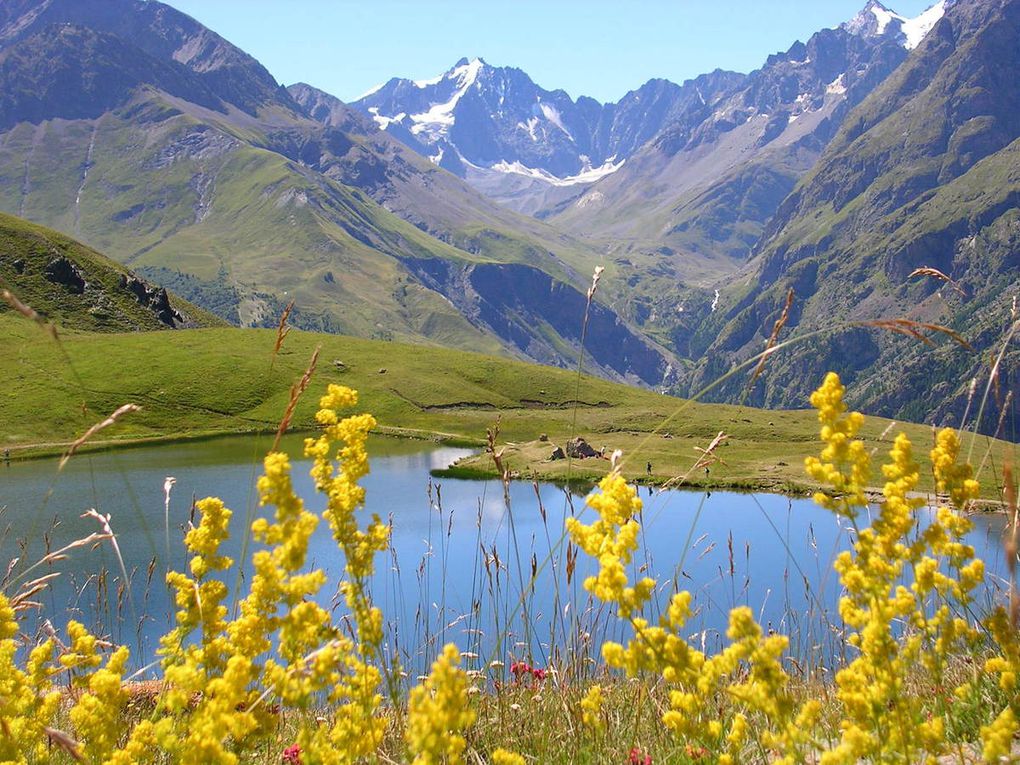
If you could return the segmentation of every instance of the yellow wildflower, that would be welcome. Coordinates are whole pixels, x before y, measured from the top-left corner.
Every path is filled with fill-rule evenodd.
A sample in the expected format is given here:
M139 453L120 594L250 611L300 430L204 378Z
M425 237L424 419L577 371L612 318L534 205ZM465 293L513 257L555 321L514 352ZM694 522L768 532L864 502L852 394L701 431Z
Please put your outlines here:
M460 652L454 644L446 644L442 653L433 664L431 673L422 683L411 690L408 707L407 740L416 765L437 765L445 761L453 765L461 762L466 743L462 733L475 722L475 713L466 702L469 682L466 673L459 669Z

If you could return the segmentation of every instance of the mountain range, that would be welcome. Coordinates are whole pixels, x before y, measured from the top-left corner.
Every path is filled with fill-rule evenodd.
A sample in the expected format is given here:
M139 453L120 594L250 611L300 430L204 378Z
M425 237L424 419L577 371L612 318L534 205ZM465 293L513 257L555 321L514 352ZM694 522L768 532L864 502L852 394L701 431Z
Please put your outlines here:
M950 326L980 352L999 343L1017 282L1016 141L1020 134L1016 21L1020 0L942 0L913 20L871 0L856 17L775 54L750 74L715 70L679 84L655 78L611 104L542 88L521 70L466 58L431 80L392 79L348 105L307 83L282 87L258 61L186 15L153 0L9 0L0 7L0 210L62 230L236 324L269 325L291 299L296 323L307 328L497 352L557 365L576 364L592 268L605 266L584 342L593 370L608 377L681 393L693 391L763 348L791 288L794 296L784 331L805 333L843 325L851 329L772 356L765 374L746 392L736 377L711 395L775 406L799 406L822 369L839 368L860 403L879 415L959 421L980 356L946 340L930 348L858 323L893 316ZM949 281L910 276L919 267L939 269Z
M304 328L456 346L562 364L577 357L580 323L557 319L558 310L582 310L594 252L541 222L506 211L350 111L338 127L315 122L257 61L189 17L161 3L138 0L17 0L0 6L0 209L67 232L160 282L244 325L273 324L286 301L296 300L295 321ZM671 353L656 346L603 305L594 306L593 321L615 342L592 356L596 369L606 376L651 385L662 384L671 365ZM500 288L510 274L536 288L523 296ZM583 276L568 263L584 262Z

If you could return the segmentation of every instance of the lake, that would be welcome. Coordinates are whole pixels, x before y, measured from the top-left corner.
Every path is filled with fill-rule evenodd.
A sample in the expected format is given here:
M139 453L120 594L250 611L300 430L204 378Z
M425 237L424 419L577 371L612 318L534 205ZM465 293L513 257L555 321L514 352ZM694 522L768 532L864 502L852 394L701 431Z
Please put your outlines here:
M601 641L626 637L610 610L591 602L580 583L596 566L582 555L568 578L563 521L571 512L591 521L582 496L551 484L512 483L508 510L499 481L431 479L430 470L446 467L469 450L374 436L369 445L373 472L365 479L368 513L376 512L392 523L391 551L378 557L372 593L387 618L387 647L409 671L420 672L448 640L470 654L469 667L524 658L542 667L565 655L598 657ZM256 505L254 486L269 437L235 437L77 455L58 473L56 459L0 464L0 561L32 561L97 529L95 521L78 517L89 507L109 514L132 585L123 588L120 566L108 543L74 550L51 570L62 572L42 599L42 614L59 627L71 617L133 648L136 667L152 661L157 640L174 618L164 581L167 564L180 570L185 563L182 539L194 498L217 495L236 513L228 554L241 559L244 521L265 512ZM643 487L642 545L633 568L660 580L658 605L665 605L676 588L692 591L696 613L689 624L690 640L709 651L722 644L729 608L749 604L764 627L791 634L791 654L802 661L830 661L843 653L836 610L840 585L830 563L849 543L849 531L832 515L807 499L733 492L650 491ZM1006 569L1001 542L1004 516L982 515L969 539L986 562L989 581L983 599L1001 598ZM310 565L325 568L331 577L321 601L338 608L335 589L343 564L324 521L311 543ZM295 486L313 512L322 508L308 475L309 460L294 460ZM176 477L169 504L169 558L163 489L166 476ZM292 455L300 454L301 438L288 436L283 445ZM927 523L928 511L920 512L919 524ZM51 571L40 567L30 577Z

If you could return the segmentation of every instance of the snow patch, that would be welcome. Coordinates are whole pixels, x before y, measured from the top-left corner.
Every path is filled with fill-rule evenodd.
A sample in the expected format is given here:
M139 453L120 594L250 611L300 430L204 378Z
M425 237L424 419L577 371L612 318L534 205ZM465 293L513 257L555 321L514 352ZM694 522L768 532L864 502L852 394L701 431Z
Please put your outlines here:
M623 166L625 159L615 163L616 155L607 160L604 164L596 168L586 167L578 174L561 178L539 168L531 168L518 161L511 162L501 161L487 168L496 172L521 175L545 182L554 186L567 186L592 183L613 173Z
M714 298L711 304L711 312L715 313L719 300L720 296L720 292L717 288L714 292Z
M417 88L421 89L441 83L446 78L446 72L433 78L411 81Z
M382 83L375 86L354 99L355 101L359 101L372 95L380 90L384 87L385 83Z
M869 8L876 20L878 35L884 34L892 22L900 22L899 39L906 49L911 50L918 46L923 39L944 14L948 0L940 0L914 18L908 18L887 9L876 3Z
M826 94L841 95L846 93L847 89L845 85L845 73L839 75L837 78L826 86Z
M532 142L538 142L539 138L536 134L535 130L539 122L538 117L530 117L527 123L518 122L516 126L519 129L526 131L529 135Z
M565 134L573 140L573 137L569 130L564 126L560 112L554 107L548 104L540 102L538 106L545 118L551 122Z
M592 192L583 196L575 203L575 207L579 208L583 208L594 204L598 204L604 201L604 195L599 191L592 191Z
M402 112L390 117L384 115L380 115L378 107L369 107L368 111L373 119L379 126L381 130L386 130L390 124L403 121L406 117L406 113Z
M917 46L945 13L946 5L946 0L941 0L913 19L904 19L901 29L905 39L904 44L906 48L911 50Z
M457 89L447 102L433 105L425 112L411 116L411 120L415 123L411 128L411 132L416 135L424 133L431 138L435 139L445 135L454 121L453 111L459 101L475 82L479 73L484 65L482 61L476 58L467 64L455 68L440 78L438 82L448 79L457 83ZM431 81L419 81L426 84L438 84ZM421 83L415 82L420 87L425 87Z
M903 17L889 11L883 7L878 5L873 5L871 10L876 19L877 25L877 33L880 35L884 33L890 22L897 20L904 21Z

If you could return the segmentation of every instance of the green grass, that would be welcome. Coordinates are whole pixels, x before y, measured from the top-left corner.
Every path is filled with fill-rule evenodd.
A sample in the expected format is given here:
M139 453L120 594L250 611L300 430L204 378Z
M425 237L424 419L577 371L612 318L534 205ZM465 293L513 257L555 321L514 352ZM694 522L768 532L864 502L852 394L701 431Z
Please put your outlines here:
M154 330L167 328L150 309L140 304L136 296L122 286L123 279L130 274L128 270L97 252L61 234L15 217L0 213L0 286L9 287L20 299L50 321L84 330L107 331ZM57 258L65 258L73 264L88 286L80 293L49 280L45 274L47 266ZM190 323L205 326L223 325L224 321L185 301L171 297L171 303ZM11 310L6 304L0 302L0 313Z
M138 403L143 409L102 433L96 445L230 433L274 431L287 405L291 384L302 375L316 346L321 348L317 372L294 417L294 428L311 428L317 399L330 381L360 390L360 409L374 413L383 431L483 445L487 429L499 422L505 462L517 476L556 480L594 478L608 470L609 460L547 461L556 443L562 445L575 431L598 449L624 450L626 475L663 484L686 475L685 485L798 490L806 488L803 458L817 452L816 419L812 411L765 411L744 407L694 403L585 376L577 393L577 376L573 372L458 351L292 331L273 362L274 331L225 328L115 334L64 332L59 346L28 321L8 314L0 317L0 334L5 352L0 358L0 379L7 381L0 396L0 419L5 425L0 444L16 457L54 452L125 402ZM863 433L874 448L887 451L894 433L884 433L889 421L871 418ZM715 452L721 459L706 470L692 469L702 449L722 430L729 436ZM464 474L493 475L492 459L483 454L456 466ZM923 456L931 444L931 429L921 426L904 426ZM994 464L1001 465L1010 446L994 443Z

